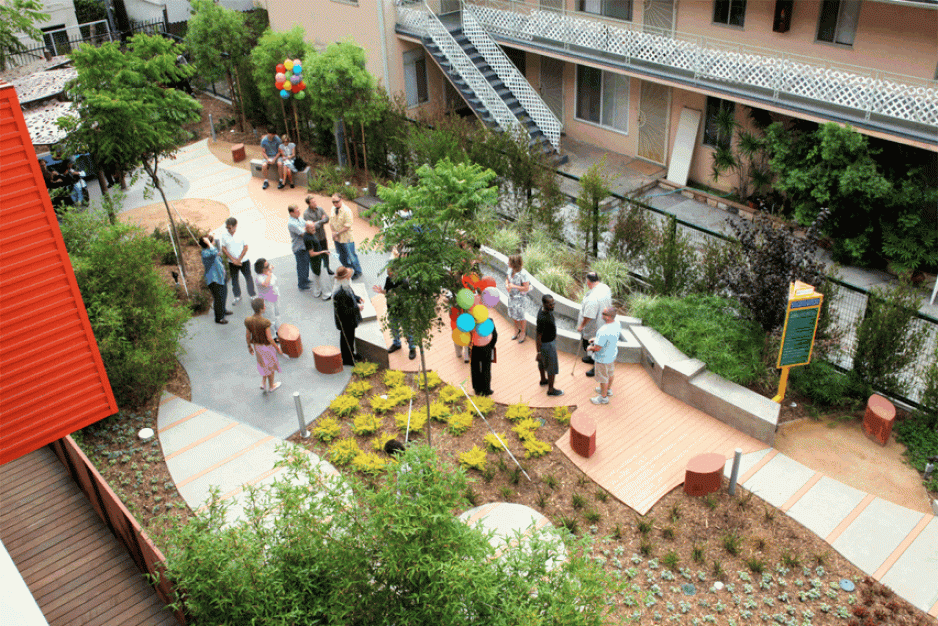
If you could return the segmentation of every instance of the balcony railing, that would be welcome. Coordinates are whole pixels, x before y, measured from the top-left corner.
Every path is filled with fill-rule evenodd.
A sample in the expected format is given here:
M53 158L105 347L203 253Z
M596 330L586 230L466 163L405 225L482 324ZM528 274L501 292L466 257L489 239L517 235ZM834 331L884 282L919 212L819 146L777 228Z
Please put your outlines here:
M919 78L831 62L820 59L682 33L664 33L646 32L643 26L573 11L542 9L536 4L517 0L463 0L463 10L469 11L492 35L561 49L572 54L584 54L628 65L663 66L695 84L722 82L760 91L762 98L777 102L784 97L812 100L860 112L867 121L873 114L919 124L938 126L938 81Z

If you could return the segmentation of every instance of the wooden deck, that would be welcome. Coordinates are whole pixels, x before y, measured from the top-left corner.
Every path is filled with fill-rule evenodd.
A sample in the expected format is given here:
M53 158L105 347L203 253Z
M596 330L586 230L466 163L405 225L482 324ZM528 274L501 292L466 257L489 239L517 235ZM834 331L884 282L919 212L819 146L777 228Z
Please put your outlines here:
M522 344L510 340L514 333L512 322L495 314L498 335L497 362L492 365L493 399L501 403L525 402L538 407L568 405L588 414L597 424L597 452L588 460L571 451L568 433L555 443L584 473L638 513L645 514L660 498L683 482L686 463L692 457L703 452L717 452L731 459L736 447L746 453L766 448L766 444L740 432L662 392L639 364L617 364L613 388L614 396L608 405L593 405L589 399L595 395L596 380L584 376L588 368L575 355L559 353L560 371L556 378L556 387L566 392L562 397L548 397L539 383L539 375L535 359L535 343L530 337ZM448 326L434 337L431 350L426 354L427 366L451 384L461 384L472 394L468 365L456 356ZM407 371L419 371L419 359L409 360L405 349L390 355L390 367ZM380 317L386 310L384 295L371 298ZM391 336L385 331L385 338L390 346Z
M49 624L55 625L177 625L176 619L164 606L125 550L94 510L53 453L46 446L0 467L0 537Z

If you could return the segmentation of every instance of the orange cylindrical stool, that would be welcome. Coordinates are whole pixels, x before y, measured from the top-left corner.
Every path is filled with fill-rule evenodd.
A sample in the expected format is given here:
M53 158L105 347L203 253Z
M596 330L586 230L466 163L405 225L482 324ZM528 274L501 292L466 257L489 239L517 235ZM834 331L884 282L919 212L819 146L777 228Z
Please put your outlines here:
M281 324L277 333L282 351L292 358L297 358L302 354L303 350L302 343L299 331L297 327L291 324Z
M596 426L594 421L585 415L575 415L571 418L570 427L571 427L570 440L571 447L578 455L588 458L595 452L596 446Z
M245 160L246 156L245 151L245 147L243 143L232 145L231 150L232 158L234 162L239 162Z
M332 374L341 372L343 369L342 357L339 348L332 346L317 346L314 350L314 357L315 367L318 372L324 374Z
M685 473L684 492L692 496L702 496L718 491L721 485L723 472L726 460L723 455L716 453L705 453L694 457L688 462Z
M893 404L881 395L875 394L869 398L863 422L863 427L866 434L881 444L885 446L888 442L896 415L896 410Z

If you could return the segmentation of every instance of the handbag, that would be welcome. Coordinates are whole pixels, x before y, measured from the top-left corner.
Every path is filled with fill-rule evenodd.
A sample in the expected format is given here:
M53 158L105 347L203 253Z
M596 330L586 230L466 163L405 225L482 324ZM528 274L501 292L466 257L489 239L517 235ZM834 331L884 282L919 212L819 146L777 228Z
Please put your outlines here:
M304 171L307 167L306 162L298 155L294 157L293 162L294 166L298 172Z

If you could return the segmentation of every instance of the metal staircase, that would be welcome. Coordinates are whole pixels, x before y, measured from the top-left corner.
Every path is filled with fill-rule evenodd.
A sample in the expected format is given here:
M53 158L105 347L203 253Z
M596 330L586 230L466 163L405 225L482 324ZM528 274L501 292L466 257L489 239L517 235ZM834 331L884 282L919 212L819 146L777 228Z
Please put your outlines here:
M480 120L489 127L509 131L515 129L522 129L529 138L529 145L555 157L559 164L567 160L558 153L561 124L497 45L472 16L463 12L462 23L448 27L423 3L408 3L405 22L420 31L422 44Z

